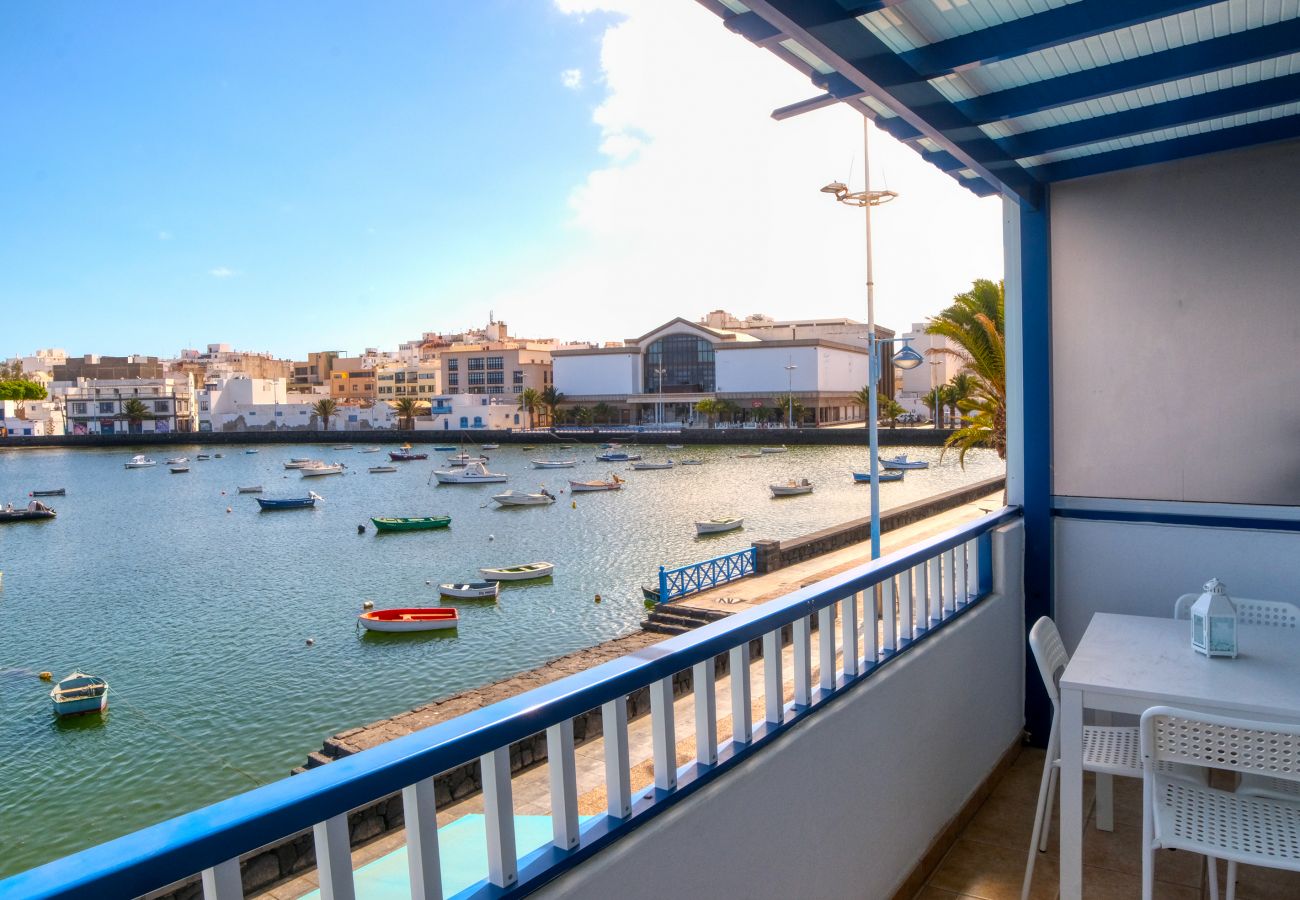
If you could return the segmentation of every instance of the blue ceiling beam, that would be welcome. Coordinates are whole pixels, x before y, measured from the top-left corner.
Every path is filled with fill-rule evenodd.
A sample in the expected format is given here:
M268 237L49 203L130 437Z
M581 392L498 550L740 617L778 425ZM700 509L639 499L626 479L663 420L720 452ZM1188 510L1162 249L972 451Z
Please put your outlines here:
M786 37L781 31L753 12L747 12L724 19L724 26L729 30L745 38L758 46L765 46L773 42L778 42Z
M946 39L900 54L921 76L932 78L1021 55L1173 15L1206 5L1208 0L1080 0L1068 5Z
M834 74L851 82L856 90L877 97L922 136L928 137L987 182L1035 207L1042 196L1042 186L973 122L859 22L845 17L844 6L834 0L753 0L746 4L773 26L794 39L836 70ZM827 77L821 80L828 83L834 79Z
M972 121L985 124L1038 112L1055 107L1214 71L1295 52L1300 46L1300 18L1236 33L991 93L957 103L956 107Z
M1156 130L1300 101L1300 73L1243 85L1014 135L997 141L1015 157L1026 157Z
M1034 168L1033 173L1046 181L1053 182L1164 162L1288 139L1300 137L1300 114L1283 118L1231 128L1048 164Z

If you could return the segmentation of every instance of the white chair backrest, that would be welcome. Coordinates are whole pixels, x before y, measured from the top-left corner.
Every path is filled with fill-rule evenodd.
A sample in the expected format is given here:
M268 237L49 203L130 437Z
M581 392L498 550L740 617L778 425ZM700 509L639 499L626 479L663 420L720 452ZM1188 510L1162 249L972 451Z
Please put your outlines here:
M1031 630L1029 637L1029 645L1036 661L1046 690L1055 709L1059 703L1059 680L1063 671L1069 662L1069 657L1054 621L1045 615L1037 621Z
M1265 722L1216 716L1170 707L1153 707L1143 712L1140 730L1144 767L1152 768L1158 762L1174 762L1294 780L1300 779L1300 725Z
M1259 600L1244 598L1231 598L1238 612L1238 620L1240 624L1300 629L1300 608L1288 602ZM1174 619L1189 619L1191 608L1200 595L1196 594L1184 594L1176 600L1174 610Z

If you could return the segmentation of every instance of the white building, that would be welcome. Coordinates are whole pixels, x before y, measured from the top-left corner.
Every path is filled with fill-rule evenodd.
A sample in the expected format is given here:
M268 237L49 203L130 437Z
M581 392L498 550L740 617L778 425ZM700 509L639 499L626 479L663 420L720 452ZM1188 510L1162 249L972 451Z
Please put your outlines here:
M13 436L46 436L63 435L65 431L65 422L61 402L48 400L44 401L21 401L5 400L0 402L0 435Z
M164 378L79 378L62 389L60 399L64 407L68 434L102 434L191 432L198 429L193 390L189 379ZM138 419L131 416L132 400L142 404L144 414Z
M313 393L288 392L286 379L261 379L237 376L209 381L196 395L198 431L218 431L319 430L322 425L314 409L315 403L330 396L323 388ZM387 403L368 404L339 404L330 422L330 431L385 429L398 427L396 414Z
M731 401L739 408L738 420L746 421L775 418L774 410L789 394L808 411L808 420L815 424L862 420L865 412L854 395L869 383L866 341L849 341L814 335L792 338L783 323L765 323L740 330L718 328L677 318L638 338L602 347L566 347L552 352L556 388L564 394L566 407L604 404L617 410L619 421L632 424L659 420L661 403L663 421L689 424L702 421L693 406L706 397ZM807 320L810 328L816 323L840 327L846 339L866 327L848 320ZM880 337L892 337L892 332L878 327Z
M67 351L60 348L42 348L27 356L15 357L5 361L9 364L19 364L24 375L30 378L38 373L43 373L48 376L52 375L54 366L64 364L68 357Z
M515 399L478 394L446 394L429 400L431 406L428 415L416 417L414 424L415 430L446 431L461 429L484 429L505 430L529 427L527 412L519 409Z
M923 399L938 387L947 383L963 369L960 360L950 354L942 352L951 345L946 337L926 333L926 323L914 323L909 331L904 333L903 338L910 341L910 346L925 357L926 362L912 370L895 369L898 389L896 400L909 412L929 418L931 409L923 403Z

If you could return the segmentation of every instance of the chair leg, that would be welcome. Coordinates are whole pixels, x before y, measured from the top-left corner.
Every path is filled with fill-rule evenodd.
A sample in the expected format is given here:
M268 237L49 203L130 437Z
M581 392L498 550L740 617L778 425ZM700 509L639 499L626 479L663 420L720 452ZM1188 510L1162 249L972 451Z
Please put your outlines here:
M1219 887L1217 877L1217 858L1210 856L1206 856L1206 863L1209 900L1219 900Z
M1050 772L1050 778L1046 801L1046 805L1043 817L1043 827L1038 846L1039 850L1045 852L1048 846L1060 769L1059 766L1053 765Z
M1237 878L1237 862L1234 860L1229 860L1227 866L1226 900L1235 900L1235 885Z
M1057 769L1052 753L1050 738L1048 752L1040 782L1040 787L1033 829L1022 886L1021 900L1027 900L1030 890L1037 853L1041 850L1045 850L1050 812L1050 799Z
M1142 900L1153 900L1154 870L1154 806L1149 775L1144 775L1143 792L1142 856Z

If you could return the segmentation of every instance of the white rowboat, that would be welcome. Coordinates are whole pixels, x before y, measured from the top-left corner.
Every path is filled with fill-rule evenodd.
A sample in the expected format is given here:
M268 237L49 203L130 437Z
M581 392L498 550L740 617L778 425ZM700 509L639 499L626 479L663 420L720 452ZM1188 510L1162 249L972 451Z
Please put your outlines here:
M374 467L369 467L368 472L372 474L394 473L398 471L396 467L392 466L372 466Z
M735 530L743 527L743 518L737 517L726 517L702 521L698 521L694 523L698 535L712 534Z
M633 462L631 468L638 471L673 469L674 463L671 459L660 462L651 461L639 462Z
M465 583L444 583L439 585L439 593L444 597L466 599L496 599L500 592L500 581L482 581Z
M769 486L772 494L775 497L794 496L813 493L814 485L807 478L797 480L792 479L783 484L772 484Z
M493 568L485 567L478 570L487 580L496 581L514 581L540 579L551 576L554 570L554 564L547 562L538 562L518 566L503 568Z
M533 467L537 469L550 469L573 468L576 464L576 459L569 459L565 460L531 460Z
M530 493L521 491L509 490L501 494L494 495L492 499L502 506L529 506L548 505L555 502L555 497L543 488L540 493Z
M508 480L508 475L489 472L482 462L472 462L461 469L453 470L435 470L434 475L439 483L444 484L500 483Z
M300 470L302 477L317 477L331 475L342 474L344 469L343 464L333 464L329 465L321 464L322 465L308 466L304 467Z
M157 465L156 461L143 455L137 455L132 457L130 461L124 464L124 468L131 469L152 467Z
M889 459L880 459L880 467L888 469L925 469L929 467L928 461L918 460L909 460L905 454Z
M621 490L624 480L613 474L608 481L569 481L571 493Z
M788 448L784 446L778 447L761 447L759 451L763 454L772 454L788 452Z

